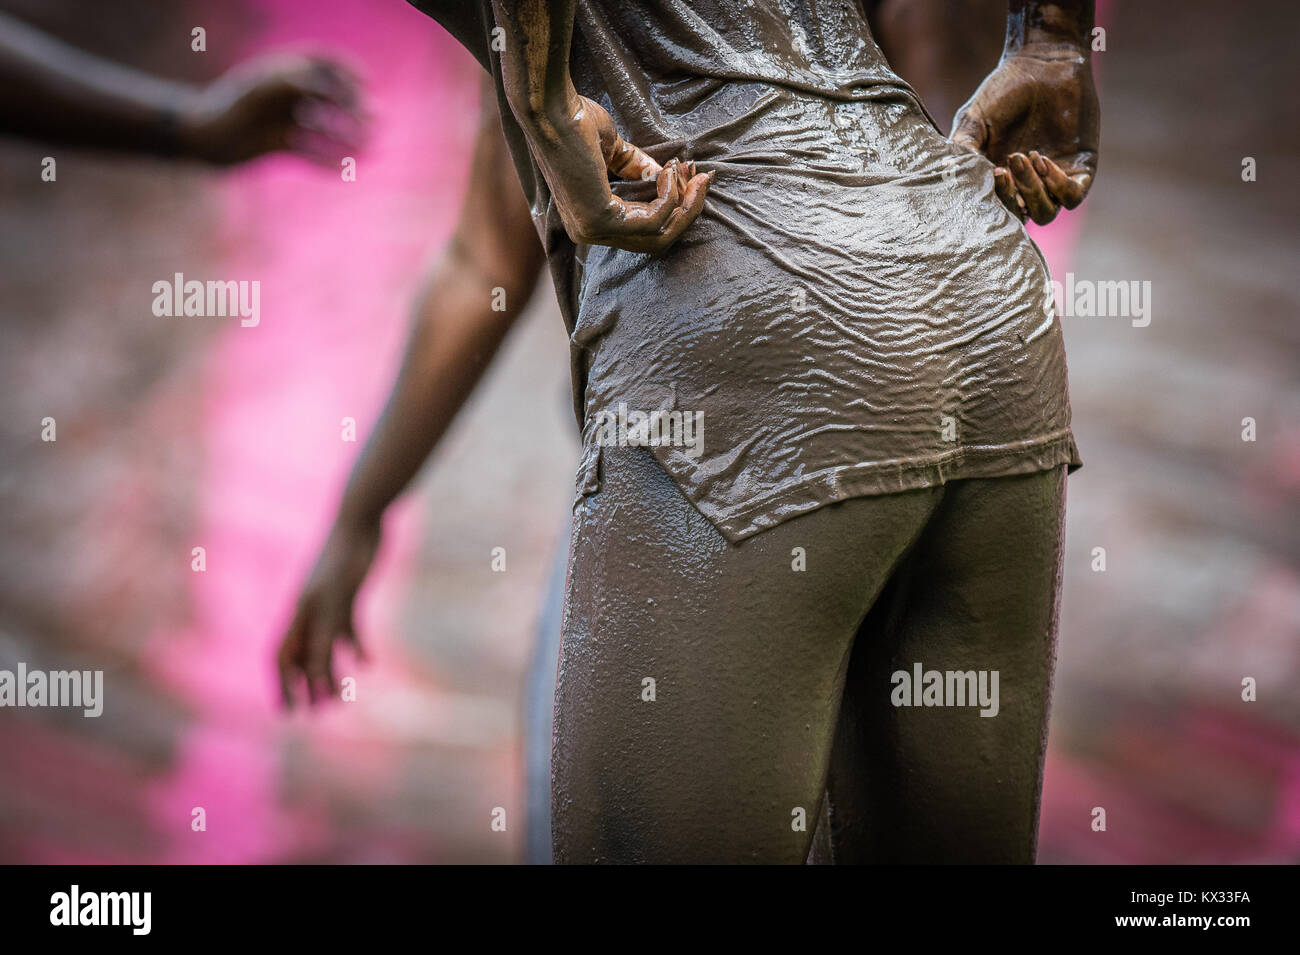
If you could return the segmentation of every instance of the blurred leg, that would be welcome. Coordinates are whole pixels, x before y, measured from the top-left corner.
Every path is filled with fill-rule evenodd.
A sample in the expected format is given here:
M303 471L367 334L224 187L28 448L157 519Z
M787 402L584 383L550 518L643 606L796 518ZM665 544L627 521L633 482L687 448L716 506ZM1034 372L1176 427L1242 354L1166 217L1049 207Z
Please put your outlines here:
M526 678L524 725L524 750L527 821L525 860L528 864L548 865L552 862L551 833L551 750L556 679L562 623L570 528L566 522L546 585L542 610L537 624L535 642Z

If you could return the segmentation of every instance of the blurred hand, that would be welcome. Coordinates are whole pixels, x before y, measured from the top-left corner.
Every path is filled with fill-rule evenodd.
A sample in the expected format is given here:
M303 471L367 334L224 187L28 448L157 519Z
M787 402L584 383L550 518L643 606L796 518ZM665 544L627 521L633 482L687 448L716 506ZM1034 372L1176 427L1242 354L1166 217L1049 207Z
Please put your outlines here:
M290 709L303 695L298 683L305 682L306 699L313 704L337 695L338 689L334 668L333 653L336 642L349 643L359 661L367 659L354 627L354 604L356 596L373 562L380 539L380 525L376 523L354 528L334 528L299 598L294 617L279 647L278 666L283 703Z
M535 130L529 141L544 172L569 237L576 243L601 245L641 252L660 252L670 247L699 214L714 173L698 174L693 163L682 163L674 159L663 166L619 135L610 115L601 105L580 95L575 110L557 122L547 123L544 131ZM608 179L610 175L623 179L657 181L657 196L650 202L626 201L612 194Z
M995 166L995 187L1002 202L1023 221L1027 216L1040 225L1053 221L1061 207L1073 209L1083 201L1095 177L1099 136L1099 106L1092 75L1089 50L1070 43L1027 44L1006 55L956 115L951 140L986 156Z
M200 91L180 116L182 152L217 165L230 165L276 151L287 151L323 165L335 165L360 144L365 124L358 105L357 80L340 65L320 59L292 56L259 58L229 71Z

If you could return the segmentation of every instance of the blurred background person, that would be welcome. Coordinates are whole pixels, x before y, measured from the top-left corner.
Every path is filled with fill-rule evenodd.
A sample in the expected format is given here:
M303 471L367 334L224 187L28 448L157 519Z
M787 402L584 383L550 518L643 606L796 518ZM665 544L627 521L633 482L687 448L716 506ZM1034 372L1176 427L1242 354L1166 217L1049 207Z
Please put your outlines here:
M254 60L203 86L171 81L80 51L12 17L0 14L0 133L59 144L163 157L189 158L226 166L277 151L290 151L322 163L335 164L358 144L361 128L355 81L337 64L321 59L286 57Z

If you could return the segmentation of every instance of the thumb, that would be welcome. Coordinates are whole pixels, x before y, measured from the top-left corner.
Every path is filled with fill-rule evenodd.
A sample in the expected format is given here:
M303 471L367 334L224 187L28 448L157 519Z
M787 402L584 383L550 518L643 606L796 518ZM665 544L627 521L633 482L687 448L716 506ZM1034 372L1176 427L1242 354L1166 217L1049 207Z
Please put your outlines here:
M977 109L962 107L955 116L953 128L950 138L954 143L974 152L982 152L988 141L988 128Z

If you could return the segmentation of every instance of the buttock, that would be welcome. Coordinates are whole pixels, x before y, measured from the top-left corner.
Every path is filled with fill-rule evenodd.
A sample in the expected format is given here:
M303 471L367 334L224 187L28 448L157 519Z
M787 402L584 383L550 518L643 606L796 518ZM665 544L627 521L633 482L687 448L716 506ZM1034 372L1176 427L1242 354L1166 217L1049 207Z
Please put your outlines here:
M903 656L931 667L992 668L1004 672L1002 714L992 721L975 713L902 719L900 732L922 748L957 727L970 731L986 753L1005 746L1018 789L1004 824L1015 829L1017 853L1030 846L1053 623L1062 475L1054 472L862 498L828 506L737 543L728 540L703 518L645 449L613 448L603 453L597 491L580 496L575 509L557 694L553 771L555 861L804 861L822 799L847 676L865 625L879 604L890 621L867 658L898 670ZM842 852L861 844L845 814L852 799L889 799L889 780L871 780L881 788L850 793L844 775L835 833ZM882 669L865 682L867 712L888 711L889 674ZM874 721L884 735L870 744L889 753L890 721ZM922 763L941 775L942 758Z

